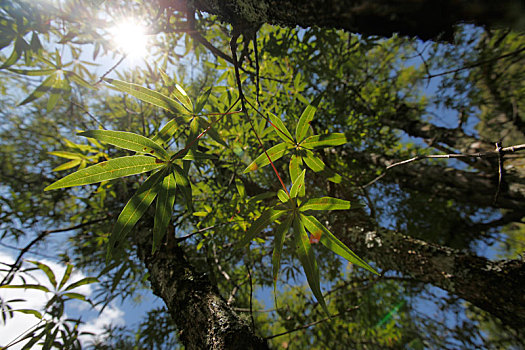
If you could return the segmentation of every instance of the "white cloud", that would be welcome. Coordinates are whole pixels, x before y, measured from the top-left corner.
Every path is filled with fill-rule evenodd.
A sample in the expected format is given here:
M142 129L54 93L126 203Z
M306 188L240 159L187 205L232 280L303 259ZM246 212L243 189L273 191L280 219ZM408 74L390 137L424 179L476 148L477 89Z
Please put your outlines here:
M87 303L74 300L66 303L65 318L72 314L77 319L80 315L85 323L80 326L80 330L91 332L97 335L103 332L105 326L110 324L117 325L124 325L124 312L117 307L110 305L100 314L95 310L86 308ZM13 299L24 299L26 302L10 303L10 306L14 309L33 309L42 311L47 301L52 297L52 293L46 293L40 290L22 289L0 289L0 296L4 302ZM15 312L14 317L8 319L5 325L0 323L0 346L5 346L18 337L23 334L40 321L34 316ZM40 269L32 272L34 279L27 279L25 282L30 284L38 282L52 290L53 288L49 282L47 277ZM41 260L41 262L49 266L54 273L58 282L60 282L67 266L47 260ZM92 295L94 288L90 285L84 285L71 291L82 294L88 297ZM0 250L0 262L11 264L15 259L5 251ZM72 274L67 284L72 283L86 277L86 276L77 271ZM9 348L14 350L21 349L26 341ZM91 336L83 336L80 340L85 343L92 339ZM14 280L12 284L22 284L22 280ZM0 272L0 280L5 274L5 272Z

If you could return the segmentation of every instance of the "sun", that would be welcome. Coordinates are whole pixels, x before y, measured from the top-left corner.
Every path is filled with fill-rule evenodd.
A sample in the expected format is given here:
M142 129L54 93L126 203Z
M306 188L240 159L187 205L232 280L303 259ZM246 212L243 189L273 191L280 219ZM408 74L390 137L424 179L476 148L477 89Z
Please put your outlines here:
M146 34L146 30L145 26L134 20L126 20L120 22L111 29L110 31L114 45L130 58L133 59L139 59L145 57L147 53L148 36Z

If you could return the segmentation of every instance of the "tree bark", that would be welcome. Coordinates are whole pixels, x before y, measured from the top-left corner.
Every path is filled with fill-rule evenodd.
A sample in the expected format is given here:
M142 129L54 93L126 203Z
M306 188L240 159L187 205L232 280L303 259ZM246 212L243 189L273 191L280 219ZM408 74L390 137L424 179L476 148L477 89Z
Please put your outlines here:
M517 25L525 11L521 1L513 0L494 1L490 0L466 1L444 0L315 0L305 1L283 0L194 0L195 9L219 16L220 20L236 25L255 26L265 23L293 27L298 25L304 27L314 26L341 29L366 35L390 36L394 33L410 36L416 36L424 40L440 38L446 40L452 39L454 25L461 22L467 22L479 25L496 26L500 25L511 26Z
M390 230L378 229L370 229L348 224L354 221L342 216L333 226L334 231L344 243L364 259L373 261L383 270L395 270L424 283L429 283L463 299L501 319L506 324L516 329L523 329L525 325L525 294L522 289L525 284L525 263L520 260L513 260L491 261L485 258L415 239Z
M237 349L241 350L248 349L268 349L266 342L254 334L253 330L232 309L221 296L215 286L211 284L207 276L194 270L187 260L183 251L176 243L170 244L162 244L155 253L151 254L152 248L151 233L147 230L136 235L136 243L139 248L139 256L149 270L153 292L165 302L172 317L178 327L180 339L187 349L211 349L216 350Z

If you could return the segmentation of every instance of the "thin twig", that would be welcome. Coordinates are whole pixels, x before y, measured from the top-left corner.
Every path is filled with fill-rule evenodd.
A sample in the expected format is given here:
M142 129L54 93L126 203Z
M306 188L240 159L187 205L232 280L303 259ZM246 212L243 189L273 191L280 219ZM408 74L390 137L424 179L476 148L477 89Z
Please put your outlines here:
M496 148L495 152L499 153L498 154L498 185L497 190L494 197L493 204L496 204L500 192L502 180L503 172L503 157L501 153L502 149L501 144L501 142L496 142L498 143L495 143Z
M94 85L95 86L101 83L105 78L108 75L115 69L120 65L127 56L128 55L123 55L118 62L113 65L110 69L106 71Z
M518 54L525 50L525 46L521 48L512 52L493 58L477 62L463 66L463 67L447 71L441 73L433 74L427 76L427 79L432 79L432 78L459 72L465 70L477 67L486 64Z
M109 217L104 218L90 221L73 226L65 228L52 230L46 230L41 232L40 234L21 250L16 260L11 266L11 268L8 273L4 277L0 283L0 286L6 284L6 283L16 271L20 262L25 254L37 243L42 240L48 235L54 233L66 232L77 229L100 222L107 220Z
M245 265L247 272L250 290L249 299L249 309L252 325L252 329L255 329L255 322L253 314L253 284L251 272L250 256L249 249L247 255L247 260L245 260Z
M360 306L356 306L343 310L345 311L330 316L314 322L304 325L298 327L289 331L284 332L272 335L264 338L266 340L272 339L278 337L288 334L311 327L318 324L329 320L333 318L341 316L350 311L354 311L360 308L358 307Z
M502 148L498 146L495 151L482 152L474 153L446 154L442 155L419 155L403 161L395 163L390 165L385 168L385 172L375 178L367 184L362 187L365 188L375 183L386 175L388 170L395 167L418 161L425 159L455 159L478 158L482 158L497 157L500 161L499 171L500 173L500 179L502 175L502 168L503 156L507 154L525 150L525 144L518 145L512 146ZM500 181L501 184L501 178Z

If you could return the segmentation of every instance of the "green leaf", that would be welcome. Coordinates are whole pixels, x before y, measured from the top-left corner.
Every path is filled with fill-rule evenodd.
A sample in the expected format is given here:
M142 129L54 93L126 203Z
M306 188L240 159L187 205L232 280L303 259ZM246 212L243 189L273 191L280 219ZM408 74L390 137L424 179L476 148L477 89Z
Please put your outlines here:
M277 195L280 201L284 203L288 202L288 201L290 198L283 189L280 189L277 193Z
M31 261L29 260L27 261L35 265L42 271L45 273L53 287L57 288L57 284L55 275L51 269L50 267L45 264L35 261Z
M281 158L292 146L284 142L276 145L264 152L253 161L243 172L246 173L253 171L270 164L269 156L272 162L276 161L276 160ZM266 153L268 154L267 157Z
M362 267L373 273L377 274L379 273L353 252L337 238L333 234L313 216L308 216L301 214L302 221L312 236L312 240L321 242L325 246L332 251L350 262Z
M272 127L279 137L285 141L285 142L294 144L295 143L293 138L281 119L273 114L274 113L269 113L269 118L271 122L272 126Z
M65 284L69 279L71 275L73 269L73 265L71 264L67 264L66 270L60 283L59 284L57 289L60 290Z
M57 156L62 158L69 159L80 159L81 157L81 155L77 153L68 152L60 151L51 151L53 152L48 152L48 154Z
M182 169L178 165L174 164L173 167L174 170L176 183L186 203L188 210L192 211L192 192L191 185L189 180Z
M282 210L277 210L270 208L262 213L259 218L255 221L245 233L243 238L236 244L236 248L242 248L258 235L262 230L281 216L288 211Z
M175 198L176 188L176 182L172 171L169 171L168 175L164 177L163 182L158 187L158 193L155 216L154 218L153 239L152 252L153 254L162 241L167 229L172 215Z
M346 138L345 134L341 133L332 133L330 134L318 135L310 136L300 143L300 146L307 149L319 148L320 147L336 146L344 144L348 142L347 138Z
M308 130L310 126L310 122L312 121L320 101L320 97L319 97L311 103L313 104L308 105L302 113L300 118L296 127L296 142L300 143L306 137Z
M128 93L133 96L143 101L154 105L174 113L180 113L189 114L178 102L162 94L139 85L118 80L110 79L103 79L113 85L117 90Z
M188 112L193 113L193 105L191 100L187 94L184 90L180 85L176 84L173 93L175 97L184 107Z
M42 76L49 75L57 71L55 68L50 69L34 70L28 70L18 69L8 68L8 70L14 73L29 76Z
M212 88L208 88L202 95L198 97L194 111L195 114L199 114L203 109L212 91Z
M320 198L314 198L309 200L305 203L299 208L300 211L315 210L345 210L350 208L350 202L345 200L329 197L324 197Z
M169 160L169 155L165 149L157 143L143 136L128 132L105 130L92 130L90 131L82 132L77 135L81 136L91 138L125 149L137 152L149 154L157 158L165 160Z
M52 89L58 78L58 74L54 73L45 79L34 91L21 102L18 104L19 106L24 105L33 101L39 98L45 94L47 92Z
M305 192L305 176L306 170L303 170L299 176L297 178L295 182L294 182L290 191L290 197L293 198L297 197L298 195L300 196L304 196Z
M87 277L71 284L64 289L64 291L68 291L79 287L85 285L99 282L97 278L93 277Z
M293 183L300 174L303 163L302 157L297 155L298 154L293 154L290 160L289 168L290 176L292 183Z
M164 145L168 143L173 136L176 131L178 127L178 123L184 120L182 119L184 118L174 118L169 121L152 139L152 140L160 145Z
M214 159L218 158L214 155L206 154L207 153L198 152L192 149L189 149L186 155L180 159L187 160L191 160L196 161L210 159Z
M65 74L67 78L79 85L92 90L96 90L96 87L91 84L85 80L75 73L71 71L66 71Z
M320 288L320 282L319 271L315 256L311 247L309 239L302 222L298 216L295 216L293 221L294 233L294 238L296 246L296 251L299 259L302 265L309 285L314 295L327 314L329 314L325 301Z
M39 319L42 319L43 316L42 315L39 311L31 309L18 309L14 310L11 311L15 312L20 312L20 313L33 315Z
M326 166L324 162L311 151L306 149L306 155L303 159L307 166L315 172L321 172L323 176L324 176L330 181L335 183L339 183L342 181L342 177Z
M22 285L4 285L0 286L0 288L15 289L31 289L40 290L46 292L50 292L50 290L46 287L42 285L32 284L24 284Z
M60 165L51 170L54 172L56 172L65 170L70 169L75 167L81 163L81 159L75 159Z
M286 236L286 234L291 226L293 219L294 215L290 215L276 228L274 236L274 247L272 255L273 278L274 284L274 296L276 293L276 288L279 270L280 270L280 263L282 252L283 247Z
M78 171L67 176L46 187L45 191L62 188L85 185L118 178L142 173L156 169L165 165L156 158L145 156L127 156L106 161Z
M86 301L86 296L82 294L78 293L71 292L62 294L64 296L73 299L81 300L82 301Z
M113 228L108 244L107 260L109 259L113 251L131 230L139 219L141 218L156 196L158 189L158 185L162 180L165 175L165 170L161 170L148 177L144 183L139 188L136 192L130 199L120 214Z

